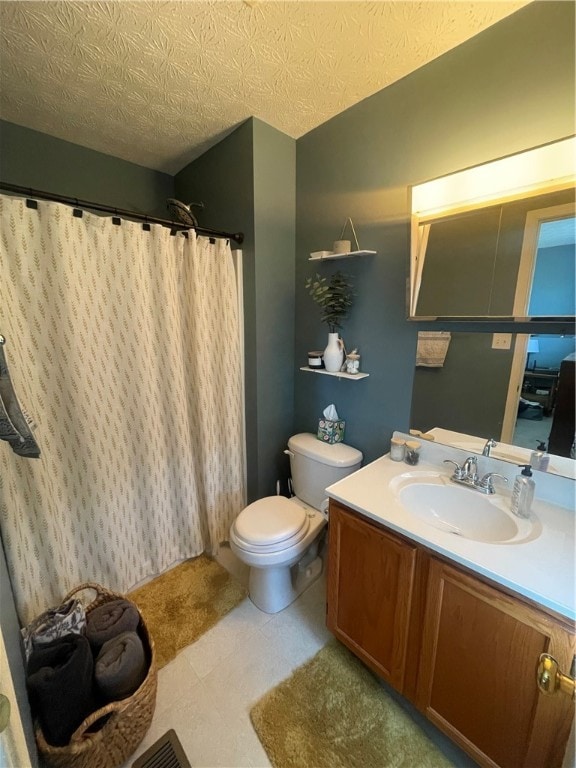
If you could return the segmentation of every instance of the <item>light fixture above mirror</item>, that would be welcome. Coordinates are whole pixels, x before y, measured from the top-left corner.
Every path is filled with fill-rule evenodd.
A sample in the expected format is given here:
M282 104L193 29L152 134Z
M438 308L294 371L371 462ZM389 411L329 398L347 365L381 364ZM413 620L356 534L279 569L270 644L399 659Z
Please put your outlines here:
M466 320L573 320L576 315L575 281L575 229L576 136L411 187L411 253L409 318L419 320L453 319ZM556 285L550 285L550 274L558 278Z

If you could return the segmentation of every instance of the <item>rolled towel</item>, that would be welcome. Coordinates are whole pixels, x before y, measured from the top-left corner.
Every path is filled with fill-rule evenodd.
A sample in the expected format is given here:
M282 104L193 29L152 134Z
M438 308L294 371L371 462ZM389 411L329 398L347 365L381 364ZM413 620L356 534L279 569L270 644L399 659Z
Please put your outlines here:
M128 631L107 641L102 647L95 663L94 677L97 690L101 696L106 702L118 700L128 697L137 690L146 677L148 666L142 642L136 632Z
M26 681L33 713L37 717L46 741L53 746L63 746L69 743L71 736L86 717L96 709L96 703L93 691L93 681L94 661L90 646L86 638L81 635L70 634L58 639L47 645L34 649L27 666Z
M88 612L87 616L86 635L96 655L105 642L127 631L136 631L139 623L139 615L138 610L134 604L127 600L119 598L108 602Z

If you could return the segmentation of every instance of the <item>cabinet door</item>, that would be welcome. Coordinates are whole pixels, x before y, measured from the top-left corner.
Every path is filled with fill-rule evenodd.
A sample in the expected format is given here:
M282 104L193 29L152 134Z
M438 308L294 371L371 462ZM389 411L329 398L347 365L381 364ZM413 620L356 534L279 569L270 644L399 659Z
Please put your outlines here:
M402 691L405 670L410 612L412 598L416 557L416 547L389 533L331 502L330 513L328 577L328 607L327 620L328 628L382 678L389 682L398 690Z
M554 656L566 673L570 669L575 648L574 636L568 627L535 608L433 558L429 572L428 590L418 687L418 705L427 717L483 765L507 768L550 768L561 765L574 711L573 702L564 694L545 695L539 692L536 681L536 670L540 654L546 652Z

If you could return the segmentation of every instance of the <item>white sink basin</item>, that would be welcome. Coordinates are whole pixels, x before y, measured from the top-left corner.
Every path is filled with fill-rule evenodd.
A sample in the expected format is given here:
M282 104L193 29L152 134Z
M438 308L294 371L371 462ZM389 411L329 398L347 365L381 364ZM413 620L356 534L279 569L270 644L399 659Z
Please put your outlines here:
M390 487L405 510L421 521L444 532L480 542L495 544L502 543L518 543L532 539L540 533L539 523L533 515L528 519L518 518L507 509L510 500L497 494L491 496L483 495L478 491L452 483L446 475L430 473L408 472L394 479Z

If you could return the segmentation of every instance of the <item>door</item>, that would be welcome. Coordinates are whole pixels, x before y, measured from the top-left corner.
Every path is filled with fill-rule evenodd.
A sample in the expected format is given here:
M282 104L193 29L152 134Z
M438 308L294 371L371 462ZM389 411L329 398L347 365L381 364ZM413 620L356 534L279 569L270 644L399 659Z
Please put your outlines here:
M0 630L0 767L5 768L26 768L33 765L27 745L22 722L17 704L17 700L13 680L8 663L3 634Z
M417 703L426 716L482 765L506 768L561 767L574 714L574 704L568 695L544 695L538 688L535 675L541 653L547 653L555 657L563 669L570 670L575 650L574 629L543 612L482 582L458 569L432 558L430 566Z
M399 691L403 690L406 664L410 615L414 589L416 547L331 502L330 509L329 556L328 565L328 603L327 626L334 634L380 676Z
M34 768L39 764L34 739L32 721L25 686L25 674L21 648L19 626L4 553L0 537L0 701L6 706L6 699L10 708L10 716L6 727L0 734L0 768ZM0 703L0 712L2 712L2 703Z

